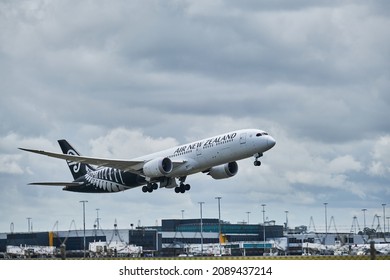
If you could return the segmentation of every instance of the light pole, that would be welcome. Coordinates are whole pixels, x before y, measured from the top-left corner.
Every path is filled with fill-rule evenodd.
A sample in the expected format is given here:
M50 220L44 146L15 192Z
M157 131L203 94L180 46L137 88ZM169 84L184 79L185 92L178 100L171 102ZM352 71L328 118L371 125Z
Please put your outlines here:
M365 230L366 226L366 217L365 212L368 210L364 208L365 209L361 209L362 212L363 210L364 224L364 228ZM363 233L364 231L363 229Z
M265 253L265 240L266 242L265 237L265 208L266 204L262 204L261 207L262 205L263 219L263 241L264 247L263 245L264 251Z
M184 218L184 211L186 210L181 210L181 216L183 220Z
M249 216L251 212L247 211L246 214L247 212L247 224L249 224L249 220L250 222L249 217Z
M30 217L25 218L28 220L28 233L32 232L31 231L31 219L33 218Z
M203 221L202 206L205 203L203 202L198 202L200 206L200 223L201 239L201 254L203 257Z
M289 247L289 243L288 228L288 212L290 212L286 210L285 212L286 216L286 231L287 245L286 252L285 252L287 256L289 253L288 251Z
M85 200L83 200L78 202L83 203L83 239L84 255L84 259L86 256L86 241L85 224L85 203L89 202Z
M221 245L221 212L220 201L222 197L216 197L214 198L218 200L218 233L219 245L220 255L222 254Z

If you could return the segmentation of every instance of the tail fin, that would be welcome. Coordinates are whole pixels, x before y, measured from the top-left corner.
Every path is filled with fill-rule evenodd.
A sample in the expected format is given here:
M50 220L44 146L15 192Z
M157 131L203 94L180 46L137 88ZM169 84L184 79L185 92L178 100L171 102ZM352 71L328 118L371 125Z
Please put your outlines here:
M88 164L80 163L69 161L67 161L68 166L75 180L80 177L87 174L89 172L87 171L92 171L96 169L94 168ZM75 155L81 156L80 155L66 140L62 139L63 140L58 140L58 142L64 154Z

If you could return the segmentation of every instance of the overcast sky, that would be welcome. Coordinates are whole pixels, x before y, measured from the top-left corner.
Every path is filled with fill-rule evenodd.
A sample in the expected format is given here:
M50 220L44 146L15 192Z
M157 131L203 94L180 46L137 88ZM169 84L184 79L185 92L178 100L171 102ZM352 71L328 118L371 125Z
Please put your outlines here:
M283 225L288 210L289 226L310 225L311 216L317 230L325 229L324 202L328 203L327 213L331 230L350 231L355 214L362 230L364 221L362 209L366 208L366 225L372 227L376 213L383 227L383 203L387 203L386 216L390 215L390 1L377 1L281 1L252 0L244 1L178 1L63 1L37 0L21 1L1 0L0 8L0 232L9 232L12 222L15 231L27 231L27 218L32 218L33 231L68 230L73 219L77 228L82 228L82 200L86 200L87 227L92 229L98 210L102 228L112 228L116 218L120 229L136 225L155 225L165 218L182 218L199 218L199 202L203 201L203 217L218 218L217 196L221 196L222 219L233 223L247 221L254 223L262 222L261 204L265 204L266 218ZM193 186L190 192L178 195L171 189L162 189L146 194L139 188L115 194L83 194L64 192L61 187L27 186L30 181L70 181L72 177L64 161L22 152L17 147L34 148L60 152L57 139L67 138L83 155L129 159L162 149L241 128L259 128L268 132L276 139L277 145L263 156L261 167L253 167L253 158L239 161L239 172L235 177L218 181L200 173L186 179Z

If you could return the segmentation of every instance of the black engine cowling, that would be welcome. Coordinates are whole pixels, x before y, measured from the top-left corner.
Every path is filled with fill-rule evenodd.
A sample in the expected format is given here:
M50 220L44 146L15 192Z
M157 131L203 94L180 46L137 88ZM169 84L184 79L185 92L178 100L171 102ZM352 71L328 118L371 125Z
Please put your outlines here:
M231 177L237 174L238 170L238 164L235 162L231 162L226 164L217 166L211 168L208 174L209 175L214 179L223 179Z
M157 158L150 161L144 164L143 168L143 172L146 177L152 178L164 176L168 175L172 170L173 169L173 165L170 159L166 157L164 158Z

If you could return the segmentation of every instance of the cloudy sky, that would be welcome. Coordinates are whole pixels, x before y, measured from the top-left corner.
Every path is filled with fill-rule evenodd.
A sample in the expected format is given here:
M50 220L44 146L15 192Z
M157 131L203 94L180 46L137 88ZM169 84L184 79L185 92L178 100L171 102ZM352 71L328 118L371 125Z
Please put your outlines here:
M131 224L150 225L161 224L162 218L181 218L183 212L185 218L199 218L199 202L203 201L203 216L218 218L217 196L221 196L222 219L233 223L247 221L254 223L262 222L261 204L266 204L266 218L284 224L287 210L289 226L310 225L311 216L317 230L325 229L324 202L328 203L327 213L331 229L350 231L355 214L363 228L363 208L367 208L366 219L367 226L373 225L375 213L383 217L382 203L386 203L386 216L390 216L390 11L390 1L308 1L224 0L216 1L61 1L39 0L19 1L1 0L0 8L0 232L9 232L12 222L15 231L27 231L27 218L32 218L33 230L68 230L73 219L77 228L82 228L82 200L87 200L87 227L93 227L98 209L102 227L111 229L116 218L119 227L126 228ZM22 152L17 147L35 148L58 152L57 139L67 138L83 155L119 158L130 158L239 128L259 128L267 131L277 140L277 145L263 156L261 168L254 167L251 159L239 161L239 174L230 179L217 181L201 173L186 179L193 187L187 194L176 194L173 190L162 189L145 195L140 188L114 194L82 194L65 192L60 189L26 185L35 181L70 181L72 177L64 161Z

